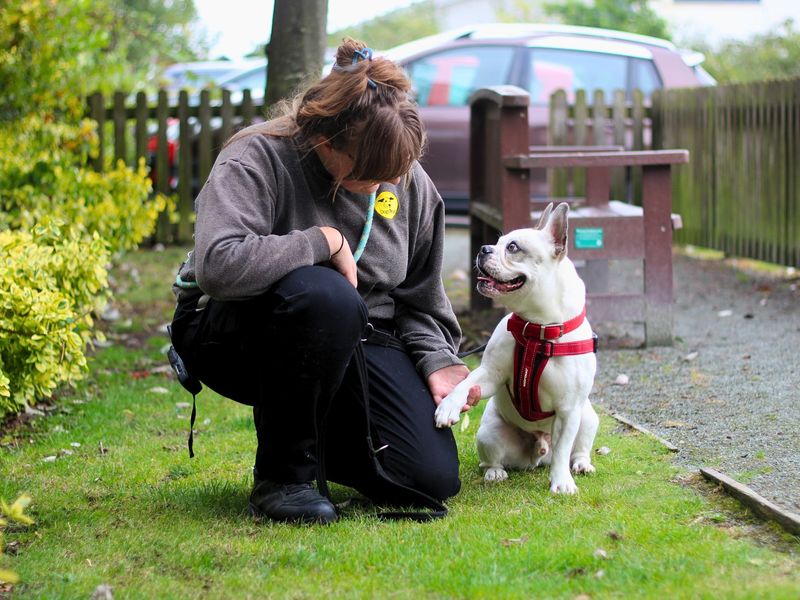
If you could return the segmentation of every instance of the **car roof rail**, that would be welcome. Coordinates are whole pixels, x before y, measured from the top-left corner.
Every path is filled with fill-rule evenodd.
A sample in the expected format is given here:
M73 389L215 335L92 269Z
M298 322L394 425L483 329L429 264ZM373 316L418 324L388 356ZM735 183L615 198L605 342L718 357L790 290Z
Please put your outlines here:
M665 39L615 30L581 26L540 23L492 23L490 24L482 24L460 29L454 31L459 33L455 39L479 39L499 37L519 37L536 34L547 34L552 33L590 36L625 41L636 42L673 50L677 49L673 43Z

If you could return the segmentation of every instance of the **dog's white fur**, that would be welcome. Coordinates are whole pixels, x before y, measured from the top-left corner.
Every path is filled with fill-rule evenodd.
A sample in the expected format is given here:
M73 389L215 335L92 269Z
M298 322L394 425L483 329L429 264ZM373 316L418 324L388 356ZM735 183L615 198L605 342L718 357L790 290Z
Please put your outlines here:
M490 397L477 434L477 447L486 481L501 481L508 478L506 468L526 469L550 463L550 492L574 494L578 489L570 472L586 473L595 471L590 456L599 420L588 398L593 385L597 359L593 353L550 358L541 376L538 392L541 410L556 412L553 417L534 422L523 419L516 410L507 390L513 388L514 339L506 327L508 314L497 326L488 343L481 364L440 403L435 412L436 427L448 427L457 422L472 386L480 386L481 397ZM568 205L563 203L553 210L551 203L542 215L537 228L515 230L501 237L496 245L483 247L475 262L481 275L478 288L483 295L497 299L501 304L527 321L542 324L564 323L581 313L585 304L585 287L567 253ZM591 339L592 331L587 319L577 329L562 336L557 342ZM548 432L551 436L552 452L548 450Z

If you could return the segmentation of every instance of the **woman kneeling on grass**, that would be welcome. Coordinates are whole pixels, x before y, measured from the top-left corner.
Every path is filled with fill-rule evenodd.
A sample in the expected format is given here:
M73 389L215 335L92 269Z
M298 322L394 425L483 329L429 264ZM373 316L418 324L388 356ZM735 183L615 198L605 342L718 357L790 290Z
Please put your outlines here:
M441 280L444 228L444 203L419 163L425 138L417 108L408 95L410 83L398 64L376 57L362 43L348 39L338 48L334 70L299 96L283 116L238 132L221 152L196 202L195 246L176 278L177 307L172 326L172 341L190 373L223 396L252 406L258 441L250 512L276 520L329 523L338 516L327 495L326 479L350 486L381 505L436 507L459 490L457 450L451 430L434 428L434 408L469 372L456 355L461 333Z

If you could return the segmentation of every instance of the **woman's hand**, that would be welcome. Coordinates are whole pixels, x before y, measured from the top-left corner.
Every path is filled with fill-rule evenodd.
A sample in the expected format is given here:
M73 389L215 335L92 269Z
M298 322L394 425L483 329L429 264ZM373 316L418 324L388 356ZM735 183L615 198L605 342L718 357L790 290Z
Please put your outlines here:
M331 255L329 260L332 266L338 271L345 276L350 283L357 288L357 267L350 248L346 240L341 232L333 227L324 226L319 228L325 236L328 243Z
M435 371L428 376L427 382L435 403L438 406L444 398L452 391L454 387L468 376L470 370L464 365L453 365ZM468 393L467 404L462 408L462 412L467 411L478 403L481 398L481 393L480 386L475 385L470 388Z

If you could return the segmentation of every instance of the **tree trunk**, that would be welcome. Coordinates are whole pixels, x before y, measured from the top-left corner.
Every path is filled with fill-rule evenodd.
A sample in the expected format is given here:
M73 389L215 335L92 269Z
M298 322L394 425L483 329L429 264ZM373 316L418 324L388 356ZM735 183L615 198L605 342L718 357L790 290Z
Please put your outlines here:
M282 99L292 96L308 78L317 78L321 75L326 44L326 31L328 0L275 0L271 36L266 52L268 60L267 71L267 88L265 92L265 109Z

